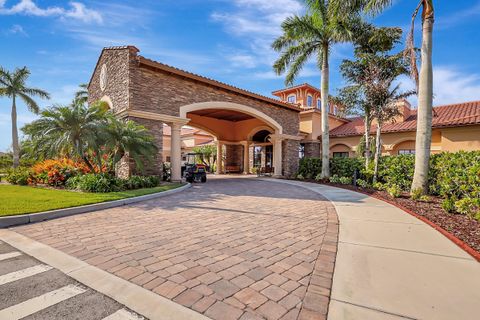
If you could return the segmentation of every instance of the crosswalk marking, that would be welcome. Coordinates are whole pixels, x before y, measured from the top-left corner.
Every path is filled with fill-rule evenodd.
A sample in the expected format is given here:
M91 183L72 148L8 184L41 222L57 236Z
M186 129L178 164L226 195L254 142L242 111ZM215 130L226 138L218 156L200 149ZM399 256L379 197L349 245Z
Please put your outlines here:
M0 285L1 285L22 279L28 277L47 271L52 269L52 267L47 265L40 264L35 266L24 269L6 274L0 276ZM0 319L2 319L1 316Z
M15 251L14 252L4 253L5 254L0 254L0 261L8 259L22 255L22 253Z
M44 294L28 300L7 308L0 311L0 319L4 319L15 320L23 318L44 309L63 301L73 297L86 291L86 290L79 287L75 285L68 285L61 288Z
M133 314L125 309L120 309L114 313L102 319L103 320L138 320L142 319Z

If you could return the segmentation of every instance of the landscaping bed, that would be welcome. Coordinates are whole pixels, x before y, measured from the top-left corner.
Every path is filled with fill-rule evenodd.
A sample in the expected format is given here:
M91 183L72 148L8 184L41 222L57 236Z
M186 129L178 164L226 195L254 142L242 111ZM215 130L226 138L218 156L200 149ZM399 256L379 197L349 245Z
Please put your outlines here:
M94 193L73 191L39 187L2 184L0 186L0 193L1 197L0 206L0 216L8 216L25 214L79 206L128 198L161 192L183 186L179 183L165 183L156 187L103 193Z
M346 189L367 194L393 204L401 208L414 213L426 219L436 225L440 227L464 242L478 253L480 254L480 222L465 215L448 213L441 208L442 199L434 196L430 196L428 201L416 201L411 199L407 193L403 194L397 198L392 197L385 191L376 190L371 188L362 188L351 185L346 185L331 183L322 183L332 186ZM313 180L309 182L317 182Z

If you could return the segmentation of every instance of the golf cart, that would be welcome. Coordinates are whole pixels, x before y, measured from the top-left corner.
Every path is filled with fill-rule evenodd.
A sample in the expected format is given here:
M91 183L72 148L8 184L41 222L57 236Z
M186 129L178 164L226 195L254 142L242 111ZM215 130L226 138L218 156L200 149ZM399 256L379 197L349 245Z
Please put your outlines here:
M198 182L205 183L207 180L206 172L207 174L207 167L203 164L197 163L197 159L199 154L195 153L188 153L186 156L186 161L182 168L182 172L183 176L187 182Z

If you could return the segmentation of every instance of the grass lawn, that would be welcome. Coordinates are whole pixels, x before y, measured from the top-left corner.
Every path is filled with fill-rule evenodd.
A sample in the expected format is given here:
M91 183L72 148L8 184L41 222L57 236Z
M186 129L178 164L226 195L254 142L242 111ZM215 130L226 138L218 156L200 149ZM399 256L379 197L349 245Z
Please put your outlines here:
M64 190L56 190L37 187L10 185L0 185L0 216L4 216L15 215L38 212L84 205L127 198L149 194L165 191L176 188L183 184L170 184L153 188L140 189L108 193L87 193Z

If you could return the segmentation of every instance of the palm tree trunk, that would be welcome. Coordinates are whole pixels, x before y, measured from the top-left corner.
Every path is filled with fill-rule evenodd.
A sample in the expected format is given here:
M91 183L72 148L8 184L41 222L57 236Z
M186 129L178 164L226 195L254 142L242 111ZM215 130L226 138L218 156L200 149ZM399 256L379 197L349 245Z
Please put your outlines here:
M329 107L328 103L329 93L329 52L328 44L324 44L322 50L322 59L321 82L321 97L322 101L321 108L321 117L322 139L322 169L321 178L330 178L329 157L329 128L328 115Z
M371 122L370 113L367 109L364 117L365 135L365 166L366 170L368 170L370 159L370 130Z
M16 103L16 99L15 95L13 95L12 104L11 116L12 126L12 138L13 160L13 167L16 168L19 166L19 143L18 139L17 118Z
M373 182L377 182L378 174L378 168L382 145L381 147L381 133L382 123L378 120L377 119L376 139L375 157L374 160L374 169Z
M416 151L414 176L411 189L412 190L422 189L423 193L428 193L428 177L432 130L431 126L432 122L433 85L432 54L432 37L434 20L433 13L433 8L429 8L428 4L424 4L424 11L428 8L432 10L430 13L424 13L425 16L422 27L421 67L419 76L418 99L417 124L415 153Z

